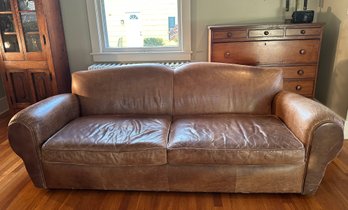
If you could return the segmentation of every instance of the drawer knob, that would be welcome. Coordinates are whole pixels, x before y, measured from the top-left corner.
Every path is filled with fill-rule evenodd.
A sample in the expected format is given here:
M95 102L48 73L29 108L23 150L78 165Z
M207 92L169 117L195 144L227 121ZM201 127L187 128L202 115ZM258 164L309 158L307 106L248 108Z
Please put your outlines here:
M231 53L229 52L225 52L224 57L226 58L230 57Z
M305 55L306 54L306 50L304 49L302 49L298 52L302 55Z
M306 30L302 30L299 32L303 35L306 34Z
M296 88L297 92L298 91L302 90L302 86L301 85L297 85Z
M297 74L302 76L304 73L305 72L301 69L297 71Z
M267 35L265 36L269 35L269 31L264 31L264 35Z
M228 38L231 38L232 36L232 32L228 32L227 35Z

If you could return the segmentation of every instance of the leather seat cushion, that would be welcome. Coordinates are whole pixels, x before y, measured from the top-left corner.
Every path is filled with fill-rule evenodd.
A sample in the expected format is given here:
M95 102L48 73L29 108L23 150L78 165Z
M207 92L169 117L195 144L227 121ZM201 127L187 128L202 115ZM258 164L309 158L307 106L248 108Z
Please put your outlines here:
M63 128L43 144L42 149L42 154L44 162L52 162L72 164L91 165L161 165L167 163L166 148L170 124L170 117L131 117L109 116L90 116L79 118L71 122Z
M265 164L284 164L303 163L305 158L305 151L304 146L290 131L281 120L274 116L255 116L225 115L219 116L201 116L175 119L171 127L171 132L168 144L168 163L173 164L246 164L254 165Z

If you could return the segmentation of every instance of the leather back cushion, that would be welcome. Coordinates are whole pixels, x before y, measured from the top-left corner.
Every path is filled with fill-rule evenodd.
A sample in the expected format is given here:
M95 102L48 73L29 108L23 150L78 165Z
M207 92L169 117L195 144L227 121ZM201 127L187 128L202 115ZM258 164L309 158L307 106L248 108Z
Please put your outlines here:
M79 97L82 115L105 114L172 114L173 86L173 70L162 65L150 64L144 65L134 65L102 70L83 71L77 72L72 75L72 92Z
M193 63L183 66L175 71L174 80L174 115L200 114L233 113L262 114L271 114L271 107L272 101L276 93L282 89L282 71L279 69L269 69L232 64L212 63Z

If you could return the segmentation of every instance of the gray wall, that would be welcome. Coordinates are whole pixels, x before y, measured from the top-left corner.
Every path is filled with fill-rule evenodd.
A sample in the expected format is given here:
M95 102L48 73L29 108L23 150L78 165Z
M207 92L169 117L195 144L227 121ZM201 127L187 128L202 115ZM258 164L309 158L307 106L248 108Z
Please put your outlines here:
M323 7L318 15L318 21L326 23L321 55L317 89L317 98L341 116L345 118L348 107L348 29L348 17L347 13L348 5L348 0L325 0L323 6Z
M60 0L65 35L70 67L72 72L80 70L85 70L92 62L92 57L88 54L92 52L90 39L87 13L86 0Z

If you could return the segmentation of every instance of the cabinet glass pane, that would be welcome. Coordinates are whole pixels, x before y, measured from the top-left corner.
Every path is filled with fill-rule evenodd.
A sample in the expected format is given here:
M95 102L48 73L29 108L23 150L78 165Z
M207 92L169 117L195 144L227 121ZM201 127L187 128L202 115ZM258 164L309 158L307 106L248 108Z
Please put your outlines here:
M26 34L25 37L26 46L27 52L34 52L41 51L41 47L40 38L39 34Z
M5 50L5 52L19 52L19 47L17 37L16 35L3 35L2 37L3 41L3 45Z
M4 14L0 15L0 27L2 39L3 43L2 42L5 52L19 52L19 46L16 33L15 34L15 29L13 21L13 17L12 14Z
M0 15L0 29L2 33L9 32L15 32L15 30L13 22L13 18L11 14L7 14L3 15Z
M20 11L27 10L35 10L35 1L33 0L18 0L19 9Z
M0 0L0 11L11 11L11 9L10 0Z
M21 20L23 28L24 33L31 32L36 32L38 31L38 27L36 13L34 12L30 12L26 13L22 13L21 16Z

